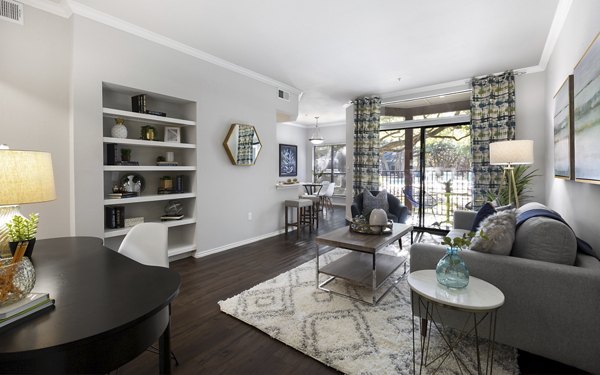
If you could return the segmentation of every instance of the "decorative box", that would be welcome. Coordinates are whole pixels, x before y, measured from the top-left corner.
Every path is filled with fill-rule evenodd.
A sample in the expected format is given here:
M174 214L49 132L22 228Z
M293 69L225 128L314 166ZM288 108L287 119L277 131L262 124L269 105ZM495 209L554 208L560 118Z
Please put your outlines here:
M144 222L144 217L134 217L130 218L126 218L125 221L125 227L132 227L136 225Z

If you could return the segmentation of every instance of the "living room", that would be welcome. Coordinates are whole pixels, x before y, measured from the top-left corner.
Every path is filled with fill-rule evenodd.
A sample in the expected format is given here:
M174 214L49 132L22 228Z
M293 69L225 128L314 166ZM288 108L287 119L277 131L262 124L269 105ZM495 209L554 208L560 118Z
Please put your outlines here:
M320 116L320 130L327 143L347 144L347 155L352 155L353 127L353 106L331 108L331 112L342 115L334 118L309 106L320 102L296 82L273 78L239 64L190 46L192 41L170 39L170 30L145 29L135 23L135 15L132 11L126 21L113 12L120 6L115 1L42 1L24 1L24 25L0 21L0 32L6 52L1 60L2 76L0 109L4 143L15 149L48 151L52 156L57 197L55 201L22 206L23 213L40 212L39 239L72 236L104 237L105 172L102 168L103 143L102 125L106 83L195 102L196 144L194 215L196 219L192 236L182 230L185 240L195 247L174 255L173 259L194 256L200 264L210 255L236 251L238 247L277 237L283 230L283 200L297 198L297 189L276 189L276 184L284 178L278 175L278 144L298 144L298 180L307 182L313 179L312 146L307 140L314 130L314 116ZM446 75L442 57L430 70L403 72L400 67L390 79L398 85L393 90L361 92L346 98L346 104L361 95L380 95L384 101L422 97L434 93L451 92L466 85L472 77L515 70L516 111L516 139L534 140L534 167L543 175L532 183L532 200L541 202L561 214L577 234L595 248L600 248L597 225L600 215L594 208L600 200L600 191L596 185L555 178L553 167L553 97L598 34L599 3L593 0L553 1L509 2L512 8L502 14L520 13L520 7L539 7L540 26L531 36L517 36L517 45L494 45L497 50L510 51L512 47L535 50L535 60L523 67L497 54L495 69L483 71L474 70L462 75ZM255 125L263 147L254 166L246 167L232 166L223 147L223 142L232 123ZM235 18L221 20L223 28L234 28L236 20L245 17L246 6L236 4ZM345 207L348 219L352 197L349 178L345 197L336 197L336 203ZM480 5L493 17L498 8L510 7L499 1L488 1ZM210 36L204 36L206 46L218 51L219 30L213 30ZM326 17L334 17L349 5L340 2L322 11ZM247 55L260 54L279 46L258 46L246 47ZM412 86L410 77L433 77L426 84ZM295 48L320 53L319 48L307 49L314 40L305 40ZM492 35L512 32L511 24L503 29L488 33ZM278 89L289 93L289 100L278 100ZM438 49L435 35L423 40ZM457 7L474 7L474 2L460 1ZM334 51L344 45L320 46ZM384 46L395 41L384 34ZM308 18L303 20L310 29L314 22ZM290 9L283 19L295 18ZM332 79L328 76L322 76L323 85ZM472 47L465 43L460 55ZM193 23L193 15L188 14L187 22ZM429 1L426 7L433 7L438 3ZM314 2L314 10L323 6ZM288 58L300 58L301 52ZM335 64L351 64L345 60Z

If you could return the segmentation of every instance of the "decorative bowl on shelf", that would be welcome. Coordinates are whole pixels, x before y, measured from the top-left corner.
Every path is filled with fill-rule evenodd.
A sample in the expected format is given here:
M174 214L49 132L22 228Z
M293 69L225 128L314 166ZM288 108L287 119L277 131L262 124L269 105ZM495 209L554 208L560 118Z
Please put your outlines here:
M33 288L36 279L34 267L28 257L23 257L19 262L13 263L13 258L0 259L0 306L2 306L14 303L26 297Z
M392 232L393 224L392 220L388 220L386 224L382 225L371 225L367 219L362 216L356 216L350 224L350 231L364 234L383 235L388 234Z

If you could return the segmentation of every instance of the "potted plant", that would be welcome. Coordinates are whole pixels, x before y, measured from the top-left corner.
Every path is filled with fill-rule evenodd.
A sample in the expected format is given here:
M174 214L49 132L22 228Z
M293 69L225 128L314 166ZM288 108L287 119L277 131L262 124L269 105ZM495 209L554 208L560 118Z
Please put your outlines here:
M10 222L6 224L8 229L9 245L12 255L14 256L16 249L20 243L27 243L27 248L24 256L31 258L36 238L39 215L38 213L31 213L28 218L19 215L15 215Z
M450 288L454 288L458 289L466 287L469 282L469 272L467 267L458 253L461 250L469 247L472 239L475 236L475 232L469 232L460 237L456 237L452 238L448 237L443 238L442 244L447 246L447 251L445 255L438 263L436 267L436 275L439 283ZM483 238L487 238L481 230L478 234Z

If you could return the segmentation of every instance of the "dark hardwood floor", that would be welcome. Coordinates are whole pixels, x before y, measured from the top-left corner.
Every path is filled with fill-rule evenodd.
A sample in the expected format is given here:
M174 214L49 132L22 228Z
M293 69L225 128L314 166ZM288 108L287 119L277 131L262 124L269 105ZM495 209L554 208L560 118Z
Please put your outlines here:
M305 229L297 242L295 232L270 238L213 255L197 259L191 257L170 263L172 269L180 273L182 280L181 293L172 304L172 316L171 337L172 347L181 365L172 367L175 374L335 374L339 372L273 339L256 329L230 316L220 312L217 302L228 298L314 258L316 250L314 241L315 231L311 234ZM523 373L577 373L577 370L525 353L520 355L519 363ZM149 374L158 372L158 355L146 352L118 370L119 374ZM343 208L337 207L321 220L318 233L324 233L345 225Z

